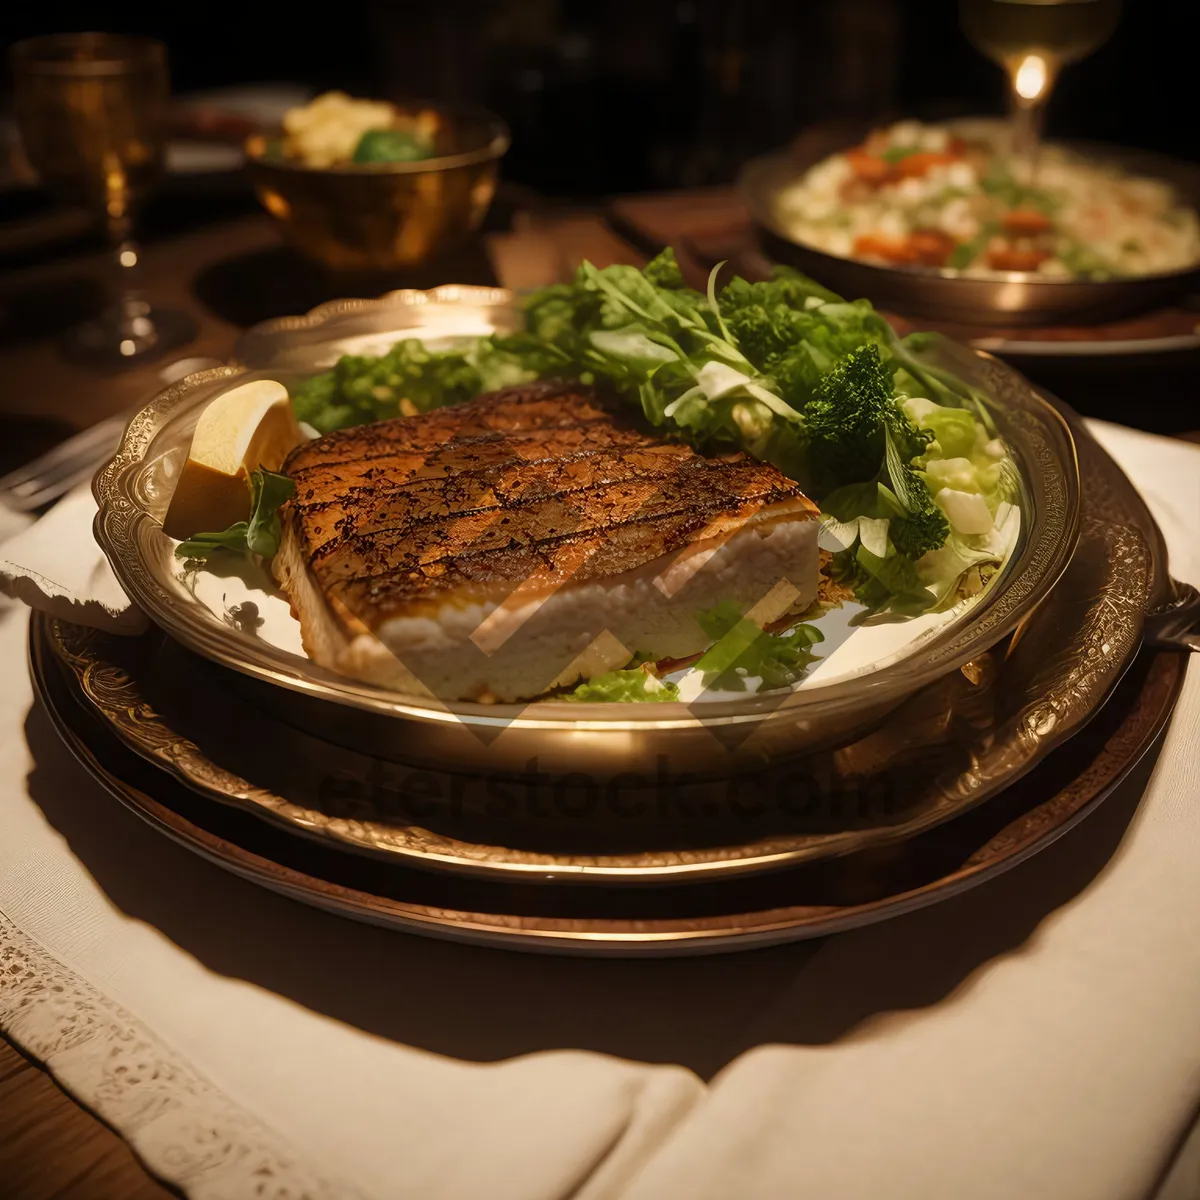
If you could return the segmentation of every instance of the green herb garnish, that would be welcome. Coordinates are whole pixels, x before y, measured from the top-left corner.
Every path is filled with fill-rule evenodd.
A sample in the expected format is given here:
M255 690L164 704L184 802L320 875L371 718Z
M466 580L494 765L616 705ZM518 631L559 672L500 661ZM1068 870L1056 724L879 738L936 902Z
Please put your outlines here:
M1020 184L1008 169L996 165L980 182L982 190L995 198L1007 209L1032 209L1052 217L1061 207L1061 201L1052 193L1046 190Z
M243 554L254 554L266 560L273 558L279 547L281 536L279 509L294 493L295 482L287 476L262 469L255 469L249 475L251 514L249 520L235 523L223 531L198 533L180 544L174 553L181 559L206 559L219 550L224 549Z

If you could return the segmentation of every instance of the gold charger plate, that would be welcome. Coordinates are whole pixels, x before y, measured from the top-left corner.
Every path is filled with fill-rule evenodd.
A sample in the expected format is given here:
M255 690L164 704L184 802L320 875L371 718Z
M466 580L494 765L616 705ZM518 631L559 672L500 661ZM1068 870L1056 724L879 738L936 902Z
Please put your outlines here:
M818 754L782 760L763 771L715 780L656 773L614 785L577 770L538 781L529 773L467 773L459 763L434 768L396 739L389 719L295 696L281 707L278 690L208 663L154 631L140 639L120 639L58 622L45 627L45 642L71 673L80 698L125 745L199 793L305 835L403 864L513 881L616 883L631 886L719 879L846 855L903 841L961 815L1015 782L1096 713L1138 649L1147 608L1160 609L1174 594L1154 522L1118 468L1080 426L1077 432L1084 478L1083 532L1071 567L1016 637L922 690L863 738Z
M78 676L58 659L48 644L49 620L36 614L31 629L30 658L35 685L55 725L74 754L109 791L152 826L226 870L299 901L349 917L413 933L515 950L614 956L660 956L728 952L829 934L888 918L951 897L1017 864L1064 833L1108 795L1153 743L1169 716L1184 676L1182 652L1145 649L1084 737L1074 737L1013 788L953 822L897 845L771 873L671 888L596 888L496 883L396 866L291 835L246 813L200 796L125 747L83 699Z
M345 707L340 723L352 724L360 713L388 719L387 741L405 743L409 760L434 768L454 762L460 771L517 774L535 759L543 776L583 772L607 786L632 772L653 773L664 760L672 772L723 774L836 742L869 726L913 693L983 654L1015 629L1053 587L1069 560L1078 532L1079 480L1072 435L1063 419L1019 375L995 360L945 343L929 353L971 380L990 398L993 415L1023 469L1022 534L1008 565L976 604L858 673L818 686L687 704L586 704L539 701L520 706L449 703L392 692L324 670L298 651L271 641L256 628L227 619L178 576L173 542L162 533L161 521L200 411L218 393L250 378L273 377L289 385L334 363L341 353L377 352L402 337L447 338L513 328L522 320L511 292L451 285L428 292L402 291L374 300L336 301L301 317L272 322L249 332L236 347L238 366L198 373L163 391L131 421L114 460L95 477L96 535L127 594L171 637L211 661L273 686L272 707L302 709L305 698Z

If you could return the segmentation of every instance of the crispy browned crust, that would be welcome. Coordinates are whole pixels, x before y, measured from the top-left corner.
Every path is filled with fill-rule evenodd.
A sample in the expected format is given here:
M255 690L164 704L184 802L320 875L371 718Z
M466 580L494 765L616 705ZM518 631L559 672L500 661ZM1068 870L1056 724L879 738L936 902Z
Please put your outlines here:
M710 459L679 443L662 441L609 412L586 388L551 382L491 393L459 406L334 433L298 447L283 466L298 486L286 514L304 559L324 595L372 627L391 616L454 596L467 600L510 592L516 583L547 588L623 573L699 541L728 536L750 521L816 517L816 509L779 470L738 453Z

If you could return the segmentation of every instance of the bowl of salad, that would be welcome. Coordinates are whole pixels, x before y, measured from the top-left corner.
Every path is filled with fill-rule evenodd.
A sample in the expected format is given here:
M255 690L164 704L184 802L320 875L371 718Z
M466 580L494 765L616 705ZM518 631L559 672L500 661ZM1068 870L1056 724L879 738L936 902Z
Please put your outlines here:
M431 103L398 104L352 98L341 92L329 92L285 114L281 131L273 135L255 135L246 142L247 168L261 203L278 220L288 241L307 257L334 271L382 271L419 264L462 241L480 226L495 192L499 162L510 145L509 130L499 118L480 109Z
M776 153L751 161L742 174L742 187L770 255L800 267L836 287L912 313L956 322L1015 325L1110 318L1171 300L1200 282L1200 171L1162 156L1085 144L1043 146L1032 178L1009 154L1007 128L1001 121L979 120L932 124L909 120L871 130L848 146Z

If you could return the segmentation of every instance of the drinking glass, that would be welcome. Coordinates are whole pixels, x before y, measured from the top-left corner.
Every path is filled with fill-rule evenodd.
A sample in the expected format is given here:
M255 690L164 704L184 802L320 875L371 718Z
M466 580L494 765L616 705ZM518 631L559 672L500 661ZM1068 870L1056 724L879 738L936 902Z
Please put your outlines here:
M1012 121L1012 152L1014 163L1029 185L1033 185L1044 113L1059 72L1065 66L1089 56L1111 36L1119 20L1122 0L960 0L960 18L966 35L982 53L1005 69L1009 80Z
M153 39L98 33L41 36L17 43L12 50L15 112L25 154L44 186L62 201L88 208L103 221L114 254L116 282L112 304L98 317L73 330L67 338L70 350L120 362L131 362L188 341L196 329L193 320L183 311L150 307L138 288L140 250L133 237L134 218L141 203L164 174L166 118L169 91L165 47Z

